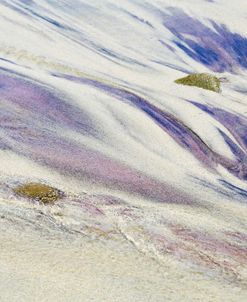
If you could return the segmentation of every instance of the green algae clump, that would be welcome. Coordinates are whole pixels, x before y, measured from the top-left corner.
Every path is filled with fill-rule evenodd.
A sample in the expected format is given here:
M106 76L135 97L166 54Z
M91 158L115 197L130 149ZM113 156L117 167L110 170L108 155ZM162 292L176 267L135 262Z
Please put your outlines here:
M194 73L196 74L191 74L185 77L175 80L175 83L184 85L193 86L199 87L204 89L213 91L219 93L220 91L220 79L217 78L217 77L207 73Z
M29 198L31 199L40 201L46 204L48 203L52 203L62 198L63 197L63 193L57 189L47 185L40 183L26 183L28 184L21 185L15 188L14 191L17 194L23 197Z

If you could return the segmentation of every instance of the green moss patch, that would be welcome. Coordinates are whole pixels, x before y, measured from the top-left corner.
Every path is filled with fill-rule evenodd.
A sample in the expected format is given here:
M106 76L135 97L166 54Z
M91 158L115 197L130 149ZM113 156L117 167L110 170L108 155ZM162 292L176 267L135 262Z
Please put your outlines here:
M204 73L199 73L195 74L192 74L182 78L176 80L175 83L184 85L193 86L199 87L204 89L213 91L219 93L220 91L220 81L217 77L210 74Z
M40 201L44 203L52 203L62 198L63 197L63 193L57 189L47 185L39 183L28 183L14 188L14 192L19 195L23 197L29 198L31 199Z

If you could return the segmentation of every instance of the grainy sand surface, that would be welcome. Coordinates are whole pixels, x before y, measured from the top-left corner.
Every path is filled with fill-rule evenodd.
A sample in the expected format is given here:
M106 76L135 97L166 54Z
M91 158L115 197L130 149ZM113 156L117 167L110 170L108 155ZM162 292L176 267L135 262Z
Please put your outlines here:
M247 87L247 42L246 1L167 0L0 0L0 302L64 302L123 302L197 302L247 302ZM178 80L192 74L193 85L189 86ZM213 82L205 84L205 78Z

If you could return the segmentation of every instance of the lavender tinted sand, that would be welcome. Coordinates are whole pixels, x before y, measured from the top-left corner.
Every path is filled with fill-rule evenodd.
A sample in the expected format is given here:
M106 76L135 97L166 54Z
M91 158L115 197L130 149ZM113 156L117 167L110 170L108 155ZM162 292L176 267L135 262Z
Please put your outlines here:
M170 1L90 1L84 0L62 1L15 1L0 2L1 29L0 40L0 252L1 272L0 277L1 301L148 301L152 302L177 301L247 301L247 90L247 37L244 1L175 1L172 8ZM221 92L217 93L196 87L178 85L173 82L189 73L211 73L221 79ZM16 193L21 186L29 183L41 184L64 193L53 203L43 204L41 199Z

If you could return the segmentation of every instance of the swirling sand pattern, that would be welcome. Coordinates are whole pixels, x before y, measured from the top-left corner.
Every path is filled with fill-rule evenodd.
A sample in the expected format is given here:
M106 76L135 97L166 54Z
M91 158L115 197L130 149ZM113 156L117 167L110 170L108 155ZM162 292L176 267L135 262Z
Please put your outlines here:
M0 151L1 265L3 273L0 279L1 301L236 301L246 301L247 255L246 209L247 191L247 37L244 1L170 1L56 0L2 1L0 3L0 94ZM40 182L59 188L66 196L54 205L45 205L22 198L13 193L13 188L28 182ZM213 72L222 79L220 94L194 87L176 85L173 80L194 72Z

